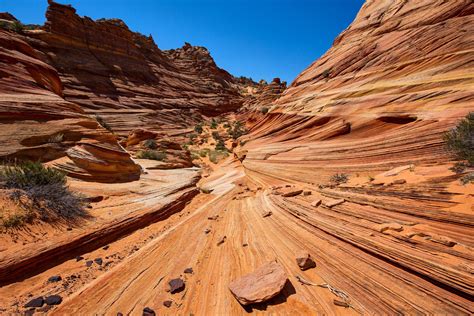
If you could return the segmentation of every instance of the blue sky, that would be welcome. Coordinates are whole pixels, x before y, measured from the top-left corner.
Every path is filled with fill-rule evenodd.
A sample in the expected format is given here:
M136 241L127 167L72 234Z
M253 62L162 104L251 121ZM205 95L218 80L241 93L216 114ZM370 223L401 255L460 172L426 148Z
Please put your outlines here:
M263 78L268 81L275 77L280 77L290 83L297 75L325 52L331 45L336 36L350 24L365 0L135 0L56 0L60 3L72 4L79 15L94 18L119 18L125 21L131 30L140 32L146 35L151 34L160 48L165 49L181 47L185 41L195 45L207 47L219 66L237 76L243 75L258 80ZM0 0L0 12L9 11L24 23L44 24L47 0Z

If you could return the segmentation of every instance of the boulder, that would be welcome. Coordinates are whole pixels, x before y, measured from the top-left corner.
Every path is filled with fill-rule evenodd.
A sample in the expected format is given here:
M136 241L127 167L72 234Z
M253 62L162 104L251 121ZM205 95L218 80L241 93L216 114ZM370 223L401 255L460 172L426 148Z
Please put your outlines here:
M228 285L231 292L241 305L246 305L264 302L274 297L280 293L288 280L286 273L282 265L274 261L263 265L254 271L239 278L233 281Z
M302 271L304 271L308 269L316 267L316 264L309 253L305 251L300 251L297 255L296 257L296 261L299 267Z
M44 301L43 297L40 297L33 299L28 302L24 307L27 308L33 307L31 308L42 307L44 305Z
M45 302L48 305L59 305L62 301L62 297L58 295L53 295L46 297Z

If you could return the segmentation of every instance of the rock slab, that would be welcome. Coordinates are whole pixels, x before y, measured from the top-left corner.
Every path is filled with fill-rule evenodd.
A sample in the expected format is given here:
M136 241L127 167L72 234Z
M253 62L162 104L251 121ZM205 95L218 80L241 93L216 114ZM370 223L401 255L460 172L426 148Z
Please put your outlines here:
M281 264L274 262L269 262L256 269L255 271L245 275L240 278L235 280L228 285L231 292L241 305L246 305L264 302L274 297L279 294L285 285L288 279L285 271Z

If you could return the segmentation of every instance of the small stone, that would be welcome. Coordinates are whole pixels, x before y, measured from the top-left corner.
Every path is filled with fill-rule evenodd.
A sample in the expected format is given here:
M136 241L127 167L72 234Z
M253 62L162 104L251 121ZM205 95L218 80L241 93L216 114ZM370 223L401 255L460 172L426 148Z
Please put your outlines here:
M209 215L208 220L217 220L219 216L217 215L213 215L215 216L210 216Z
M68 226L67 231L72 231L72 229L73 228L69 227Z
M26 308L33 307L31 308L42 307L44 305L44 301L43 297L39 297L31 300L25 305L23 306Z
M272 211L268 211L264 213L263 215L264 219L266 217L268 217L272 215Z
M48 280L48 282L58 282L62 280L62 277L58 275L54 276L51 276Z
M35 308L30 308L32 309L27 310L24 312L24 316L30 316L34 315L35 311Z
M103 261L102 258L97 258L93 260L95 261L94 262L99 265L102 265Z
M246 247L248 246L248 243L245 243L241 246Z
M105 250L109 249L109 245L107 245L101 248L104 250Z
M164 300L163 305L168 308L171 307L172 303L172 301L168 300L166 301L165 302Z
M76 262L80 261L84 259L84 257L80 256L76 256Z
M334 305L341 306L347 308L351 306L346 302L335 299L333 301Z
M217 242L217 246L218 246L224 243L226 239L226 236L224 236Z
M185 287L185 285L184 281L180 278L176 278L169 281L170 291L171 294L177 293L183 291Z
M296 257L296 261L301 270L304 271L308 269L316 267L316 263L314 261L311 257L309 253L305 251L302 251L298 253Z
M329 208L331 208L335 206L339 205L345 202L345 199L339 199L335 200L329 201L324 202L324 205Z
M86 265L87 267L91 267L93 263L93 261L92 260L88 260L87 262L86 260Z
M312 191L304 191L303 194L304 196L308 196L312 194Z
M282 194L282 197L293 197L299 195L304 191L302 190L292 190L294 191L290 191L286 193Z
M118 312L116 316L123 316L123 313L119 312Z
M204 232L206 233L204 234L207 234L211 232L211 229L208 228L207 229L206 228Z
M184 271L184 273L188 274L192 274L193 272L193 268L186 268Z
M52 305L59 305L62 301L62 297L58 295L53 295L46 297L45 302L46 304L51 306Z
M399 185L407 183L406 182L406 180L404 179L397 179L399 180L395 180L394 179L393 184Z
M318 199L314 201L311 203L311 206L315 207L319 207L317 206L321 205L322 201L321 199Z
M142 315L145 316L152 316L156 315L154 310L148 307L145 307L143 310L143 311Z

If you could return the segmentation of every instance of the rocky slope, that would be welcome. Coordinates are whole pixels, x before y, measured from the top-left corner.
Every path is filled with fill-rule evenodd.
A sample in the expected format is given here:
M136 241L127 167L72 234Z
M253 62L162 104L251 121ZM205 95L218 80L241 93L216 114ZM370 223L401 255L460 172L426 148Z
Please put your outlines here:
M161 132L173 136L190 129L199 116L234 109L234 101L247 104L236 116L246 120L251 133L240 138L234 154L199 183L202 192L178 214L167 212L162 199L181 206L190 200L196 179L195 169L156 171L149 161L137 161L148 174L129 184L115 184L102 191L108 198L98 202L90 211L98 220L70 233L72 237L57 237L63 259L46 266L44 250L54 248L44 239L39 241L40 252L32 245L1 248L0 274L19 274L36 255L43 267L21 282L9 282L0 289L0 306L12 306L4 311L21 313L31 297L59 294L66 299L57 307L43 310L55 314L140 314L151 309L160 314L295 314L440 314L473 315L474 184L461 185L460 176L450 170L453 160L444 149L443 133L474 108L474 4L468 0L439 1L435 0L367 0L352 24L336 39L331 49L302 73L278 99L284 83L276 81L261 87L247 82L245 91L260 91L257 96L244 97L242 82L215 67L205 48L189 46L162 53L152 42L129 31L120 21L94 21L76 16L72 8L50 4L46 30L29 32L23 43L38 56L33 59L35 66L52 72L38 89L38 79L29 73L31 59L19 55L19 43L3 55L24 59L10 76L11 87L34 86L41 99L46 97L62 113L92 121L85 113L100 112L120 137L122 146L134 152L149 135L159 140ZM280 294L263 303L241 306L236 298L245 301L247 286L234 281L242 277L255 288L272 286L250 281L248 275L275 259L278 263L279 281L287 279ZM98 39L105 29L122 38L104 45L122 65L133 65L137 72L113 68L98 44L87 46L90 36L70 33L94 29ZM302 251L311 255L317 265L303 271L296 259ZM73 187L92 196L99 191L96 183L72 182ZM98 124L81 134L93 141L108 134ZM81 238L90 235L109 238L110 249L95 241L82 247ZM86 266L73 257L77 255L90 259L105 255L106 264ZM71 67L65 55L84 58L83 70ZM184 281L184 291L173 294L168 282L178 279ZM158 74L170 84L165 87L146 86ZM52 274L61 274L65 280L61 285L47 281ZM5 111L7 125L17 124L10 109ZM29 101L31 97L25 88L13 96ZM147 122L153 131L138 130L139 122ZM119 146L113 137L102 143ZM122 239L116 240L112 232L116 227ZM62 89L54 88L63 84L65 100L60 97ZM15 244L5 236L1 244ZM271 109L266 115L260 111L263 106ZM161 102L151 105L151 95ZM69 30L68 20L78 27ZM239 292L235 298L228 286ZM137 37L146 43L136 46ZM5 60L2 71L10 69Z

